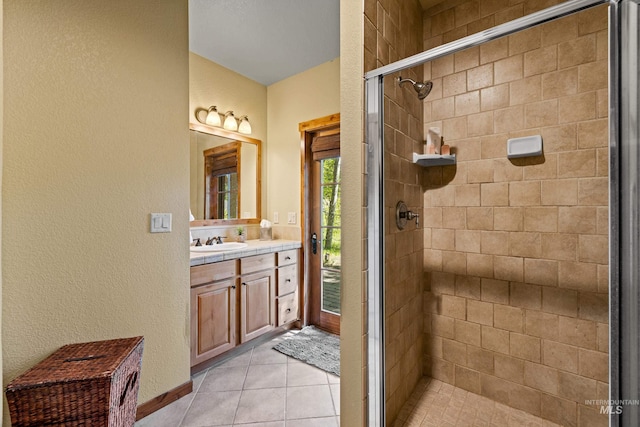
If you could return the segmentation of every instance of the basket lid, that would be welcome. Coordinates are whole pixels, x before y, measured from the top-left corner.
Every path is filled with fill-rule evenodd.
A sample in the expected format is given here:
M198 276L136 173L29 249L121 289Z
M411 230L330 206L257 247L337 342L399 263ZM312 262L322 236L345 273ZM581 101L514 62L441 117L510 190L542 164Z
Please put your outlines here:
M9 383L6 390L16 390L48 383L70 382L102 377L109 377L121 364L137 346L143 342L143 336L137 337L100 341L65 345L45 359Z

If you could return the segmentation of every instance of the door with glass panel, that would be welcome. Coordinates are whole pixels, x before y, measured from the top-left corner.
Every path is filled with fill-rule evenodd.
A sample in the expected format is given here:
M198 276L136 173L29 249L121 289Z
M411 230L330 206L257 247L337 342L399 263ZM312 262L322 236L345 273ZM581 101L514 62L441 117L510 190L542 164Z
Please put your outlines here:
M341 261L341 184L340 135L338 131L317 134L313 137L311 148L313 159L311 163L310 186L309 190L311 212L308 233L310 253L309 271L310 323L335 334L339 334L340 329Z

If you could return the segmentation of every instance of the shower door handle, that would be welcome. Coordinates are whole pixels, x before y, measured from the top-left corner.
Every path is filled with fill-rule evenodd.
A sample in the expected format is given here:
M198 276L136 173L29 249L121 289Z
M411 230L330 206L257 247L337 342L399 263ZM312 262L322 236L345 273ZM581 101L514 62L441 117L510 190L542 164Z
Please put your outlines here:
M313 233L311 237L312 252L313 254L317 254L317 234L315 233Z

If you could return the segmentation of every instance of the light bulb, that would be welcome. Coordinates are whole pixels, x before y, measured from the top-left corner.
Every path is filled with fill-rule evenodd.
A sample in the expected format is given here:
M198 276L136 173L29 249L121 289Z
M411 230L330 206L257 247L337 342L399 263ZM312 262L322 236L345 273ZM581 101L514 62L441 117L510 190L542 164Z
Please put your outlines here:
M233 111L227 111L229 112L225 113L224 128L225 129L232 131L237 131L238 127L238 124L236 119L233 113Z
M205 121L205 123L208 125L220 127L221 123L220 116L215 105L209 108Z
M246 115L239 118L240 122L238 130L239 133L246 134L251 134L252 130L251 125L248 120L248 118Z

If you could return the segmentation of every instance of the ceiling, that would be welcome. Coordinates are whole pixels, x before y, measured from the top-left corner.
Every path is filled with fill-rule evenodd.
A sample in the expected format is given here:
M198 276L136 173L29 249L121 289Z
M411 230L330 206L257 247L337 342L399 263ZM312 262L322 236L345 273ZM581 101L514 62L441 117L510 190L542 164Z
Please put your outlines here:
M189 0L189 36L190 50L195 53L255 81L267 86L333 59L339 56L339 0ZM421 6L425 10L444 0L420 0Z
M191 51L266 86L336 58L340 55L339 48L339 0L189 0L189 38Z

